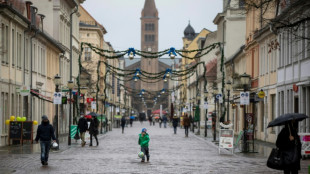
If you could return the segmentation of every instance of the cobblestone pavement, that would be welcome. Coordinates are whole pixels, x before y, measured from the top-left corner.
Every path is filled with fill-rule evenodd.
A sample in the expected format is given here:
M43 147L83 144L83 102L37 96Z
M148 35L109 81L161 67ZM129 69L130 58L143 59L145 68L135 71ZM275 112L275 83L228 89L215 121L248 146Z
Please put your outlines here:
M100 136L100 145L93 147L86 146L83 148L76 144L69 148L55 152L50 152L49 166L41 166L38 152L31 154L5 154L0 152L0 173L58 173L131 173L136 173L169 174L176 173L180 174L185 173L237 174L262 173L270 174L275 173L283 173L278 171L272 170L266 167L266 158L257 157L257 158L226 154L219 155L217 147L212 143L192 134L187 138L184 137L184 129L178 129L178 134L173 134L172 128L159 128L158 125L152 126L145 122L142 125L136 121L132 127L125 128L125 133L121 134L121 129L116 129L104 135ZM150 136L150 162L141 163L137 155L140 150L138 144L138 135L143 127L147 128ZM306 167L300 173L307 173Z

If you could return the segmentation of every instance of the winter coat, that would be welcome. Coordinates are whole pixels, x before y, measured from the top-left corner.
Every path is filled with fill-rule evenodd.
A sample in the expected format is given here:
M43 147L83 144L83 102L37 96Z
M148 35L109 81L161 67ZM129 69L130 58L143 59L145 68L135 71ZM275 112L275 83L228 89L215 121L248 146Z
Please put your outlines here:
M55 134L54 133L54 129L52 125L48 122L43 122L42 120L42 123L38 126L37 130L37 134L35 140L36 141L40 140L41 141L51 141L51 139L56 140Z
M121 122L121 126L124 127L126 123L126 121L125 117L122 117Z
M78 122L78 128L79 132L84 133L82 132L86 132L88 126L87 121L84 117L81 117Z
M96 118L93 119L92 118L90 122L89 133L93 135L98 135L99 131L98 130L99 124L99 120Z
M167 117L165 116L163 116L163 122L166 123L167 121Z
M279 134L277 138L276 145L280 150L281 151L287 151L291 149L294 149L295 146L297 146L299 159L296 163L290 165L286 165L285 169L295 169L300 170L300 160L302 156L301 155L301 142L299 137L298 136L297 131L290 126L291 135L294 137L294 140L292 141L291 142L289 138L290 134L288 127L288 125L286 125L281 131ZM295 140L297 140L297 145L295 144Z
M172 121L173 127L177 127L178 125L179 120L178 117L173 117Z
M184 117L183 120L183 125L186 126L190 126L190 121L189 117Z
M141 147L148 147L149 146L148 142L149 144L150 139L148 134L146 133L142 138L142 134L139 134L139 138L138 143Z

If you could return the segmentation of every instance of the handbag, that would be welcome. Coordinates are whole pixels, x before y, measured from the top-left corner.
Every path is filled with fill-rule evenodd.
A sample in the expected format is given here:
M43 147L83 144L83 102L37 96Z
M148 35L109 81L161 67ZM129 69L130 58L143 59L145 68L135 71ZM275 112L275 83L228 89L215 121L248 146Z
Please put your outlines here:
M283 156L282 152L277 148L273 148L268 158L267 162L267 166L270 168L278 170L282 170L284 169Z

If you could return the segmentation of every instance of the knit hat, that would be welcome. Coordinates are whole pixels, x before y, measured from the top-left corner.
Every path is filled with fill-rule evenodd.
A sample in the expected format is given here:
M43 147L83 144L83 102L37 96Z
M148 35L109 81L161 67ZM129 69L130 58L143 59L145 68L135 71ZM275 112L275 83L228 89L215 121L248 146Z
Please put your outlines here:
M147 132L147 130L148 129L144 128L143 127L142 132Z
M45 115L43 115L42 118L42 120L48 120L48 117Z

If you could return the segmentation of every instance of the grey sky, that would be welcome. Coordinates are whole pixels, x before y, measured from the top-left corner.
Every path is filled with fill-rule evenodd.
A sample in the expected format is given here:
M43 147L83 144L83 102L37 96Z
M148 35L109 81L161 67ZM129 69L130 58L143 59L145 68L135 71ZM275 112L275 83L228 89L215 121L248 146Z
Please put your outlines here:
M159 51L167 48L174 47L177 49L182 49L182 39L184 30L187 25L189 20L196 33L200 32L204 28L215 31L217 26L213 24L213 20L217 14L222 11L222 0L154 0L159 13ZM115 50L124 50L133 47L136 49L140 49L141 45L141 20L140 22L141 13L145 0L86 0L82 5L95 19L105 27L108 32L105 36L105 41L110 42Z

